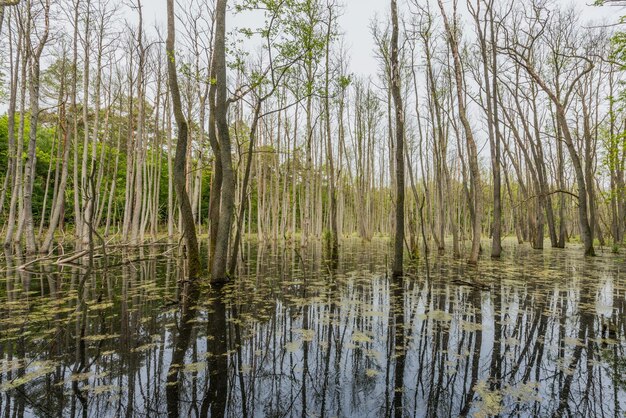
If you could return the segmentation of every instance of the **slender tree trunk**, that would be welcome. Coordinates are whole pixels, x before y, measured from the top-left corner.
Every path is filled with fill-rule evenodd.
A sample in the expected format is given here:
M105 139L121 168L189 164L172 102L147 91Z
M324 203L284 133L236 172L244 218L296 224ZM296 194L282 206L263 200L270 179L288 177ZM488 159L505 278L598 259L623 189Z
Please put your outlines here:
M131 244L138 244L143 237L140 236L140 229L141 229L144 198L143 194L144 188L144 182L143 178L145 153L144 144L145 100L145 83L144 79L145 73L145 59L146 51L143 45L143 18L141 1L137 0L137 8L139 15L139 25L137 35L137 44L139 56L137 86L137 93L138 107L137 122L135 171L134 188L134 202L131 221Z
M209 94L210 113L209 116L209 130L208 135L213 154L213 173L211 183L209 206L209 266L212 266L212 261L214 257L217 240L217 236L219 227L220 207L222 183L222 163L220 155L220 147L217 135L216 115L214 103L215 103L217 91L217 85L213 82L210 87ZM215 69L212 65L211 72L211 79L215 80Z
M63 154L61 166L61 173L56 195L54 199L54 204L51 210L51 214L47 232L44 238L43 243L40 249L41 253L48 253L51 249L55 233L60 221L64 206L65 201L64 197L66 188L69 169L70 143L69 135L66 124L65 107L63 103L61 106L61 129L63 142L59 145L63 150Z
M78 49L79 9L81 0L73 0L74 11L73 28L74 29L72 46L73 50L71 88L72 88L71 99L72 131L73 147L73 171L74 205L74 235L78 237L82 229L83 222L80 203L80 190L81 185L78 172L79 162L78 154L79 148L78 125L78 120L79 116L77 102L78 76ZM76 244L77 249L80 249L81 241L77 239Z
M395 219L396 227L394 241L394 249L393 276L398 278L403 276L404 227L404 202L405 198L404 193L404 136L405 124L403 100L401 94L401 87L398 38L399 38L397 3L396 0L391 0L391 19L392 23L391 50L391 87L395 109L395 136L396 148L395 153L396 173L396 214Z
M174 177L183 225L183 233L186 241L189 278L194 279L198 277L201 269L198 245L191 206L186 189L186 163L188 128L183 112L176 70L175 41L175 25L174 0L167 0L167 35L166 46L168 66L169 83L173 109L178 130L176 152L174 164Z
M477 149L470 123L467 114L463 89L464 85L462 67L458 45L457 31L456 22L454 27L451 26L445 11L442 0L437 0L443 17L448 41L453 57L459 116L464 129L468 154L470 177L472 186L473 214L473 229L472 248L468 262L472 264L476 264L479 258L481 234L482 216L482 210L483 208L481 195L482 191ZM453 13L453 19L456 19L456 8Z
M37 132L39 116L40 80L40 61L43 50L47 42L49 31L49 18L50 0L47 0L43 6L44 18L44 27L37 46L31 53L29 93L30 99L30 122L28 154L25 169L25 177L23 198L24 202L24 230L26 241L26 250L28 254L34 254L37 250L37 246L35 237L32 204L32 195L33 191L36 159ZM26 5L30 8L30 3Z
M482 4L481 0L477 0L476 8L471 8L475 22L482 59L483 75L483 80L485 95L488 131L491 153L491 162L493 186L493 206L492 243L491 258L499 258L502 251L501 237L502 231L500 161L500 151L498 129L499 129L497 96L497 51L494 26L493 1L485 0ZM491 45L491 55L488 51L487 36L487 22L483 28L480 18L480 8L481 4L485 6L484 18L489 24L490 33L489 37ZM489 75L491 71L491 80Z
M174 218L175 214L174 203L174 192L173 173L172 150L172 125L170 107L170 101L167 99L166 112L166 121L167 128L166 132L167 138L167 164L168 180L167 215L167 222L168 240L172 241L174 233ZM166 93L169 98L170 96L170 87L168 83ZM170 60L167 56L166 59Z
M234 208L235 188L235 181L232 163L230 135L227 117L228 100L227 95L226 60L225 51L226 13L227 0L217 0L215 12L215 41L213 61L216 89L215 102L212 109L215 114L220 150L219 158L221 159L222 171L221 204L219 222L215 246L215 253L212 260L211 279L215 282L227 281L227 266L230 234Z
M233 244L229 268L229 276L234 276L237 264L238 253L243 229L243 221L246 209L248 183L250 177L254 145L256 137L257 128L260 116L262 102L260 99L255 106L254 113L249 136L249 147L248 149L246 163L242 186L242 196L239 209L239 215L237 219L236 233Z
M557 109L557 119L561 126L566 145L569 151L575 171L578 188L579 200L578 210L581 238L584 244L584 253L588 256L595 256L595 251L593 245L593 236L588 215L587 200L587 190L584 172L579 156L570 133L564 108L560 105L556 105Z
M559 125L574 168L578 189L578 210L581 238L584 244L584 253L588 256L595 256L595 251L593 245L593 233L590 223L587 199L588 195L585 174L578 151L576 148L568 123L565 104L568 102L567 94L565 99L562 100L552 91L527 60L523 64L518 61L518 63L522 64L528 73L548 96L553 103L556 109L556 118ZM572 87L585 75L593 69L593 64L589 62L586 68L577 77L573 82Z
M326 36L326 62L325 81L326 93L324 101L326 148L329 178L328 180L329 194L329 211L331 236L330 239L330 256L332 260L336 260L338 256L338 250L339 246L338 235L337 200L334 159L333 154L333 144L331 130L330 93L330 49L333 21L332 8L329 7L329 14Z
M17 97L23 38L18 30L15 53L13 47L15 40L13 36L13 31L11 26L9 26L8 36L11 41L9 49L9 56L11 72L10 73L10 86L9 101L7 113L8 159L8 168L5 180L7 187L11 186L11 197L10 202L17 202L13 196L18 194L15 181L18 156L16 149L15 126L15 117L17 102ZM9 203L9 211L14 213L14 203ZM8 228L14 222L9 214ZM10 244L10 238L7 232L7 239L4 244ZM2 208L4 205L4 197L6 192L6 188L3 191ZM0 206L0 208L0 214L2 211Z
M21 46L21 63L16 62L16 73L21 65L20 78L20 102L19 113L20 117L19 122L17 142L15 152L15 177L13 185L7 224L8 225L5 240L5 247L10 246L12 241L19 243L21 238L19 224L21 218L20 211L23 200L23 158L26 98L27 72L29 56L29 52L26 43L30 41L29 25L26 29L26 34L20 36L23 42L17 44ZM16 223L18 224L17 233L15 233ZM17 73L15 79L17 82ZM16 84L14 88L18 88Z

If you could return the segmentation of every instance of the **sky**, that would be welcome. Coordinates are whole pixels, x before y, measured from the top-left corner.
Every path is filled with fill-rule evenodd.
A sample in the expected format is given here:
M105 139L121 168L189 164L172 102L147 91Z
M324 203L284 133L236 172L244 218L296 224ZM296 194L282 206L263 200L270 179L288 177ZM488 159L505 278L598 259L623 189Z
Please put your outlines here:
M340 19L340 27L345 35L345 43L351 59L351 72L361 75L375 75L378 65L374 56L374 43L370 31L371 20L376 16L383 20L388 18L390 4L389 0L341 0L344 6L342 15ZM552 0L563 5L573 4L580 9L583 22L588 20L599 22L603 21L615 23L621 14L626 14L626 9L619 7L600 7L592 6L593 0ZM148 0L144 3L146 17L155 21L164 21L166 15L165 10L166 0ZM253 26L255 22L251 22L249 17L238 15L228 15L229 25L245 26ZM432 9L435 13L437 7L436 0L430 0ZM402 7L406 8L406 0L399 0L402 15ZM184 4L185 0L179 0L179 4ZM450 3L450 0L444 0L444 4ZM465 1L459 0L460 5Z
M352 71L359 74L372 74L376 72L377 64L373 56L374 44L370 32L370 23L376 14L382 19L388 15L389 0L341 0L344 6L342 15L339 22L340 29L345 34L346 42L352 65ZM166 0L144 0L144 15L149 23L161 22L165 26L166 12ZM227 17L227 23L230 28L234 26L243 27L253 27L258 24L248 15L233 15L229 13ZM127 18L134 20L133 12L129 10ZM185 0L178 0L179 5L185 4ZM237 2L230 0L231 4Z
M378 16L381 21L388 18L390 4L389 0L340 0L344 5L339 24L341 29L345 35L345 44L349 53L351 64L351 72L361 75L372 75L376 73L378 65L374 56L374 43L370 31L370 25L374 17ZM599 7L591 6L594 0L549 0L565 5L574 4L581 10L583 20L607 21L613 23L622 15L626 13L626 9L622 7ZM144 14L146 22L146 28L158 22L161 26L165 27L166 11L166 0L143 0ZM230 26L250 27L256 24L250 16L234 15L229 13L228 20ZM135 12L126 8L125 18L131 21L136 19ZM430 0L432 11L437 12L436 0ZM402 15L402 8L406 9L406 0L400 0L399 5ZM186 0L178 0L178 5L184 5ZM236 0L231 0L228 4L233 4ZM444 0L444 3L450 3L450 0ZM460 0L460 4L466 3Z
M378 64L374 55L374 43L370 31L371 20L377 15L380 21L388 20L389 0L342 0L344 10L339 22L340 30L345 34L345 43L350 59L350 72L361 76L376 75L378 68ZM589 21L615 23L621 15L626 15L626 7L597 7L591 6L594 0L548 0L566 5L573 4L581 10L582 21ZM161 27L165 27L166 13L166 0L143 0L145 24L146 28L158 23ZM234 26L243 27L252 27L258 24L253 17L229 13L227 18L230 29ZM137 18L135 12L127 8L123 18L133 21ZM406 8L406 0L399 0L400 9ZM436 0L430 0L432 10L436 12ZM4 113L7 105L0 103L0 113ZM179 0L179 5L184 5L186 0ZM450 0L444 0L444 3L450 3ZM464 4L464 0L460 0L459 4ZM230 4L235 2L231 0Z

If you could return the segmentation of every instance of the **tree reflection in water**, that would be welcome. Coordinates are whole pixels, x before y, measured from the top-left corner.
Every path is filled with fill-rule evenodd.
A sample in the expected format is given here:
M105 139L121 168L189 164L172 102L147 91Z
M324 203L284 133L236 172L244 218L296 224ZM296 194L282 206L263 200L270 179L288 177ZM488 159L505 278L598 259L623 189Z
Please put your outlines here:
M425 266L417 265L396 282L385 277L386 242L367 243L347 241L342 246L340 260L327 260L319 244L295 251L248 244L244 252L248 261L239 270L239 279L218 289L181 280L184 271L169 251L151 246L132 253L111 251L106 263L98 258L90 275L80 263L55 267L31 264L20 255L6 258L7 269L0 291L0 409L2 417L41 416L139 417L342 416L621 416L626 408L626 355L626 279L620 259L608 256L589 260L580 259L575 250L518 251L499 262L483 261L477 270L454 260L432 256L428 280Z

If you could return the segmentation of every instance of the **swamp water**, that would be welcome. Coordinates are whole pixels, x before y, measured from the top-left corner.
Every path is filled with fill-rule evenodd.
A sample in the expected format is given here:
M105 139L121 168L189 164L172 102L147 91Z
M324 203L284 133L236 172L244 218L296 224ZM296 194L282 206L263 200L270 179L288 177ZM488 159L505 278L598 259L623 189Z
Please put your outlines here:
M390 249L386 242L343 241L338 264L326 262L320 244L296 250L247 245L239 279L221 289L182 281L180 262L172 247L149 247L128 253L111 250L107 258L97 258L91 271L81 266L30 264L20 257L5 257L6 269L0 282L0 417L42 416L51 417L267 416L271 417L486 416L549 416L624 417L626 404L626 267L623 256L607 255L585 260L578 249L536 251L511 245L504 260L492 261L484 257L476 271L462 261L432 256L429 261L410 268L402 283L395 283L384 274Z

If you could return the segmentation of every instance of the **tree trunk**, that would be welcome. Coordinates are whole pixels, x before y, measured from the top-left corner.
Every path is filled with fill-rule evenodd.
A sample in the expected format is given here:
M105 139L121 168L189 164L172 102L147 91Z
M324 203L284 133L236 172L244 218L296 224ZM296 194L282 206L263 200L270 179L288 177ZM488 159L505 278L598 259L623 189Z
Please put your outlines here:
M133 196L134 200L131 222L131 244L138 244L143 238L140 233L140 226L142 222L142 218L144 198L143 194L144 184L143 176L144 172L144 167L145 151L144 146L145 96L144 89L145 59L146 51L143 45L143 19L141 2L137 0L137 8L139 16L139 25L137 35L137 45L139 56L137 83L137 91L138 109L137 120L135 174L134 185L134 192ZM180 131L179 121L177 118L177 124ZM185 140L185 147L187 147L187 140Z
M243 227L243 221L246 209L247 196L247 192L250 175L253 156L253 152L257 129L258 123L260 116L262 102L260 99L255 106L253 120L250 128L249 141L245 170L242 186L242 196L239 209L239 213L235 237L233 244L229 268L229 275L232 277L235 273L237 262L239 247L241 239Z
M174 177L183 227L183 233L186 241L189 277L191 279L197 278L201 268L194 220L188 195L185 187L186 183L186 159L187 149L188 127L183 113L176 71L175 42L175 27L174 0L167 0L167 16L168 20L166 47L168 62L168 72L172 105L178 130L176 153L174 163Z
M448 18L445 12L442 0L438 0L438 2L444 21L448 41L453 57L459 116L465 132L469 164L470 177L472 186L471 195L473 202L473 227L472 248L468 262L472 264L476 264L479 258L481 234L482 214L482 199L481 195L482 191L477 149L470 123L467 114L463 89L463 74L457 38L457 33L456 22L454 28L450 26ZM453 14L453 19L456 19L456 8Z
M326 138L326 155L328 163L328 167L329 179L328 178L329 196L330 238L329 246L330 260L337 260L339 244L338 239L337 201L336 185L335 180L335 169L333 153L333 144L331 132L330 95L330 79L329 75L330 71L329 65L330 57L330 49L333 19L332 8L329 8L329 14L325 43L326 41L326 62L325 81L326 93L324 101L325 125L326 130L325 134Z
M227 266L230 234L234 208L235 188L235 181L232 163L230 136L227 118L227 111L228 105L225 48L226 14L227 0L217 0L215 12L215 41L213 63L216 87L216 95L212 110L215 116L220 149L220 155L215 157L220 158L222 166L221 204L218 229L216 238L215 251L212 262L211 276L212 282L220 282L227 281Z
M404 193L404 134L405 128L404 107L401 92L400 65L398 55L399 50L398 41L399 36L397 4L396 0L391 0L391 19L392 23L391 50L391 87L395 109L395 136L396 148L395 153L396 173L396 203L394 248L393 277L398 278L403 276L404 227L404 202L405 198Z
M40 89L40 61L43 50L47 42L49 31L49 16L50 0L47 0L44 6L44 28L38 44L31 54L29 91L30 101L30 122L28 156L25 168L25 177L23 198L24 200L24 232L26 240L26 250L28 254L34 254L37 250L34 228L34 223L32 207L32 197L34 181L36 157L37 130L38 126Z

